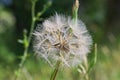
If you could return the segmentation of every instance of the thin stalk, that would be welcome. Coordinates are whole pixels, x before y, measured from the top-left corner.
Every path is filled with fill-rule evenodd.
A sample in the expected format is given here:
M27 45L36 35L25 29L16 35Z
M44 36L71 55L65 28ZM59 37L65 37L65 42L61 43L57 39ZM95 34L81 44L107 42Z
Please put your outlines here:
M78 14L79 4L79 0L75 0L75 2L73 6L73 16L72 14L73 18L73 19L75 22L76 23L78 18Z
M34 28L35 22L38 18L39 20L39 18L51 5L51 1L50 1L46 4L44 6L43 10L37 14L40 14L36 16L35 13L35 8L37 0L31 0L32 5L31 10L31 14L32 18L30 30L28 37L27 36L26 30L24 33L24 39L21 43L21 39L20 42L21 44L22 42L24 46L24 50L22 58L20 63L19 64L19 69L17 71L17 75L15 76L15 80L17 80L18 75L20 72L24 64L27 57L28 51L29 46L32 38L32 32Z
M36 17L35 14L35 8L37 0L36 1L32 1L32 5L31 12L32 20L29 34L28 36L26 46L25 44L24 54L20 63L20 66L24 66L23 65L27 57L28 50L32 37L32 31L33 31L36 19L38 18L50 7L51 3L52 2L48 2L48 3L43 6L45 6L41 12L41 15L40 15Z
M60 66L60 61L57 61L56 66L51 76L50 80L55 80L56 77Z
M22 59L20 63L20 67L22 67L27 57L28 50L30 43L32 35L32 32L34 28L35 22L35 7L36 1L34 2L32 2L31 14L32 16L32 21L30 30L27 43L27 46L25 46L24 53Z
M32 18L31 28L30 31L27 42L25 43L24 44L24 51L21 61L19 65L18 74L19 74L22 68L24 63L25 63L26 57L27 59L28 50L30 43L32 35L32 32L34 28L35 22L35 7L36 1L33 1L32 4L31 12ZM17 80L18 75L16 75L15 78L15 80ZM26 35L25 34L25 36L26 36Z
M36 1L34 2L32 2L31 15L32 13L32 21L30 30L28 40L28 47L29 47L32 35L32 31L33 31L36 19L35 16L35 9Z
M86 72L85 75L85 79L88 80L89 80L89 76L87 72L88 70L88 62L87 57L84 57L84 59L85 71Z
M24 54L19 65L20 68L22 68L25 61L27 57L28 50L27 46L24 51Z

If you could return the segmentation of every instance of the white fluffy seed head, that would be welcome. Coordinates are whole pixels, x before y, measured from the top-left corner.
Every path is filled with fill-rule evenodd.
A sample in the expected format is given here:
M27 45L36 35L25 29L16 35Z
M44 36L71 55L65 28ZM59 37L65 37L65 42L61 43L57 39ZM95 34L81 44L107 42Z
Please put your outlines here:
M63 15L60 15L56 14L56 15L49 18L43 22L41 26L37 27L33 34L35 39L34 38L34 43L33 45L35 53L36 53L46 60L49 64L53 66L56 61L60 60L63 64L64 65L69 67L73 67L79 65L83 59L83 57L87 55L90 51L90 48L92 44L92 39L87 30L85 25L84 24L81 20L77 20L77 22L75 22L70 18L72 17L67 17Z

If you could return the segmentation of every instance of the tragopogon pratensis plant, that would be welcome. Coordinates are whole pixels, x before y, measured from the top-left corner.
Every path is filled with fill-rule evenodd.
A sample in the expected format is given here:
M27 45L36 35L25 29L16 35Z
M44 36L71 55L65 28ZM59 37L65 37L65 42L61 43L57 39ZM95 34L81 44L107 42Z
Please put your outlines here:
M72 67L76 66L80 64L84 57L85 56L90 52L90 46L92 45L92 41L91 37L88 32L85 25L84 24L81 20L77 19L77 22L73 22L75 21L70 17L67 17L63 15L57 14L57 13L53 16L52 16L44 21L41 26L38 26L36 30L35 30L33 34L35 39L34 44L34 51L40 55L42 57L52 66L58 61L59 61L66 67Z
M77 14L79 6L79 2L78 0L74 0L76 1L74 5L73 6L73 15L72 17L63 15L57 13L44 21L41 25L37 27L33 34L34 36L34 41L33 46L35 53L36 53L41 57L45 59L51 66L55 66L55 69L52 75L51 76L50 80L55 80L55 78L56 76L60 65L62 65L62 67L80 67L81 69L82 63L85 63L85 67L82 68L84 68L82 72L85 77L86 80L90 79L88 77L87 71L88 73L88 68L86 67L89 67L87 61L87 55L90 51L90 50L92 43L92 39L87 29L86 28L85 24L79 19ZM56 67L55 65L56 63ZM80 69L79 70L80 72Z

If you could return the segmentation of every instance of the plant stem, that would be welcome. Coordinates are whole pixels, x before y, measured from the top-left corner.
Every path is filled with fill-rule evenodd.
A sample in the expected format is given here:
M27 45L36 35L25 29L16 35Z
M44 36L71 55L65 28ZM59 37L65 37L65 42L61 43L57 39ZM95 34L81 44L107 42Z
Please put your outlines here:
M32 31L33 31L36 19L35 16L35 9L36 1L34 2L32 2L32 6L31 10L32 20L31 26L28 39L28 45L29 47L30 43L32 35Z
M27 57L28 51L28 50L30 43L32 35L32 32L34 28L35 22L35 7L36 1L34 1L33 0L32 5L31 11L32 19L31 27L29 35L27 39L27 41L28 42L24 43L24 51L21 61L19 65L18 73L20 73L21 68L22 70L23 64L24 64ZM15 80L17 80L18 75L16 75L15 78ZM26 36L26 35L25 34L25 36Z
M42 14L36 17L35 14L35 8L37 0L34 1L32 1L32 5L31 12L32 20L30 30L29 35L27 39L27 45L26 45L24 50L24 54L20 63L20 66L24 66L23 65L27 57L28 50L32 37L32 31L33 31L36 19L38 18L50 7L51 3L52 2L48 2L48 3L43 6L45 6L41 12L40 13Z
M84 62L86 74L85 72L85 79L88 80L89 80L89 76L87 72L88 70L88 62L87 57L84 57Z
M55 67L54 71L51 76L50 80L55 80L57 74L60 66L60 61L57 61L56 65L56 69Z
M73 13L72 17L73 15L73 19L76 23L77 22L78 16L79 3L79 0L75 0L75 2L73 6Z
M40 12L38 13L40 13L37 17L35 14L35 10L36 2L39 0L31 0L32 5L31 9L31 13L32 19L30 30L28 37L27 38L27 34L25 31L24 33L23 37L24 36L23 42L24 48L24 52L21 60L19 64L19 69L17 70L17 74L19 74L21 70L22 69L26 59L27 58L28 50L32 37L32 32L34 28L35 24L35 22L38 18L39 20L39 18L51 5L51 1L50 1L46 4L44 6L43 10ZM15 78L15 80L17 80L18 75L16 75Z
M36 1L33 1L32 4L31 12L32 18L31 28L29 34L27 44L27 46L25 46L24 53L22 59L20 63L20 67L22 67L27 57L28 50L30 43L32 35L32 32L34 28L35 22L35 7Z

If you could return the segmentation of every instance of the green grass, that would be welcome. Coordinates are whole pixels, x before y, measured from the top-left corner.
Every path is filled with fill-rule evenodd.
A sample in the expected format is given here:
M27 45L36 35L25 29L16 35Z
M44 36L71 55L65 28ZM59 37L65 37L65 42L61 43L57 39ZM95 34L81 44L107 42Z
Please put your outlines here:
M120 67L119 69L120 61L120 45L118 42L117 47L118 45L117 49L115 46L117 45L113 45L112 47L105 45L99 46L98 49L98 58L97 62L92 71L90 75L91 78L92 76L92 80L119 80L120 78ZM41 59L36 59L36 56L32 56L28 58L25 64L25 67L29 74L28 74L25 72L21 72L21 75L19 77L20 79L18 80L26 80L26 76L24 75L29 75L31 76L27 78L32 78L32 80L49 80L49 79L54 68L51 68L48 63L45 62ZM17 69L18 64L13 61L9 62L8 60L9 63L7 63L1 62L0 67L0 80L13 80L14 76L14 70ZM75 80L76 77L79 77L79 74L75 71L71 69L67 68L69 69L61 69L58 74L56 80ZM9 54L9 52L7 52L7 50L5 51L6 55L7 53ZM16 56L13 56L13 60L14 58ZM5 56L8 57L9 60L9 56ZM7 59L6 57L5 59ZM78 80L80 80L79 78ZM11 58L10 59L11 61Z

